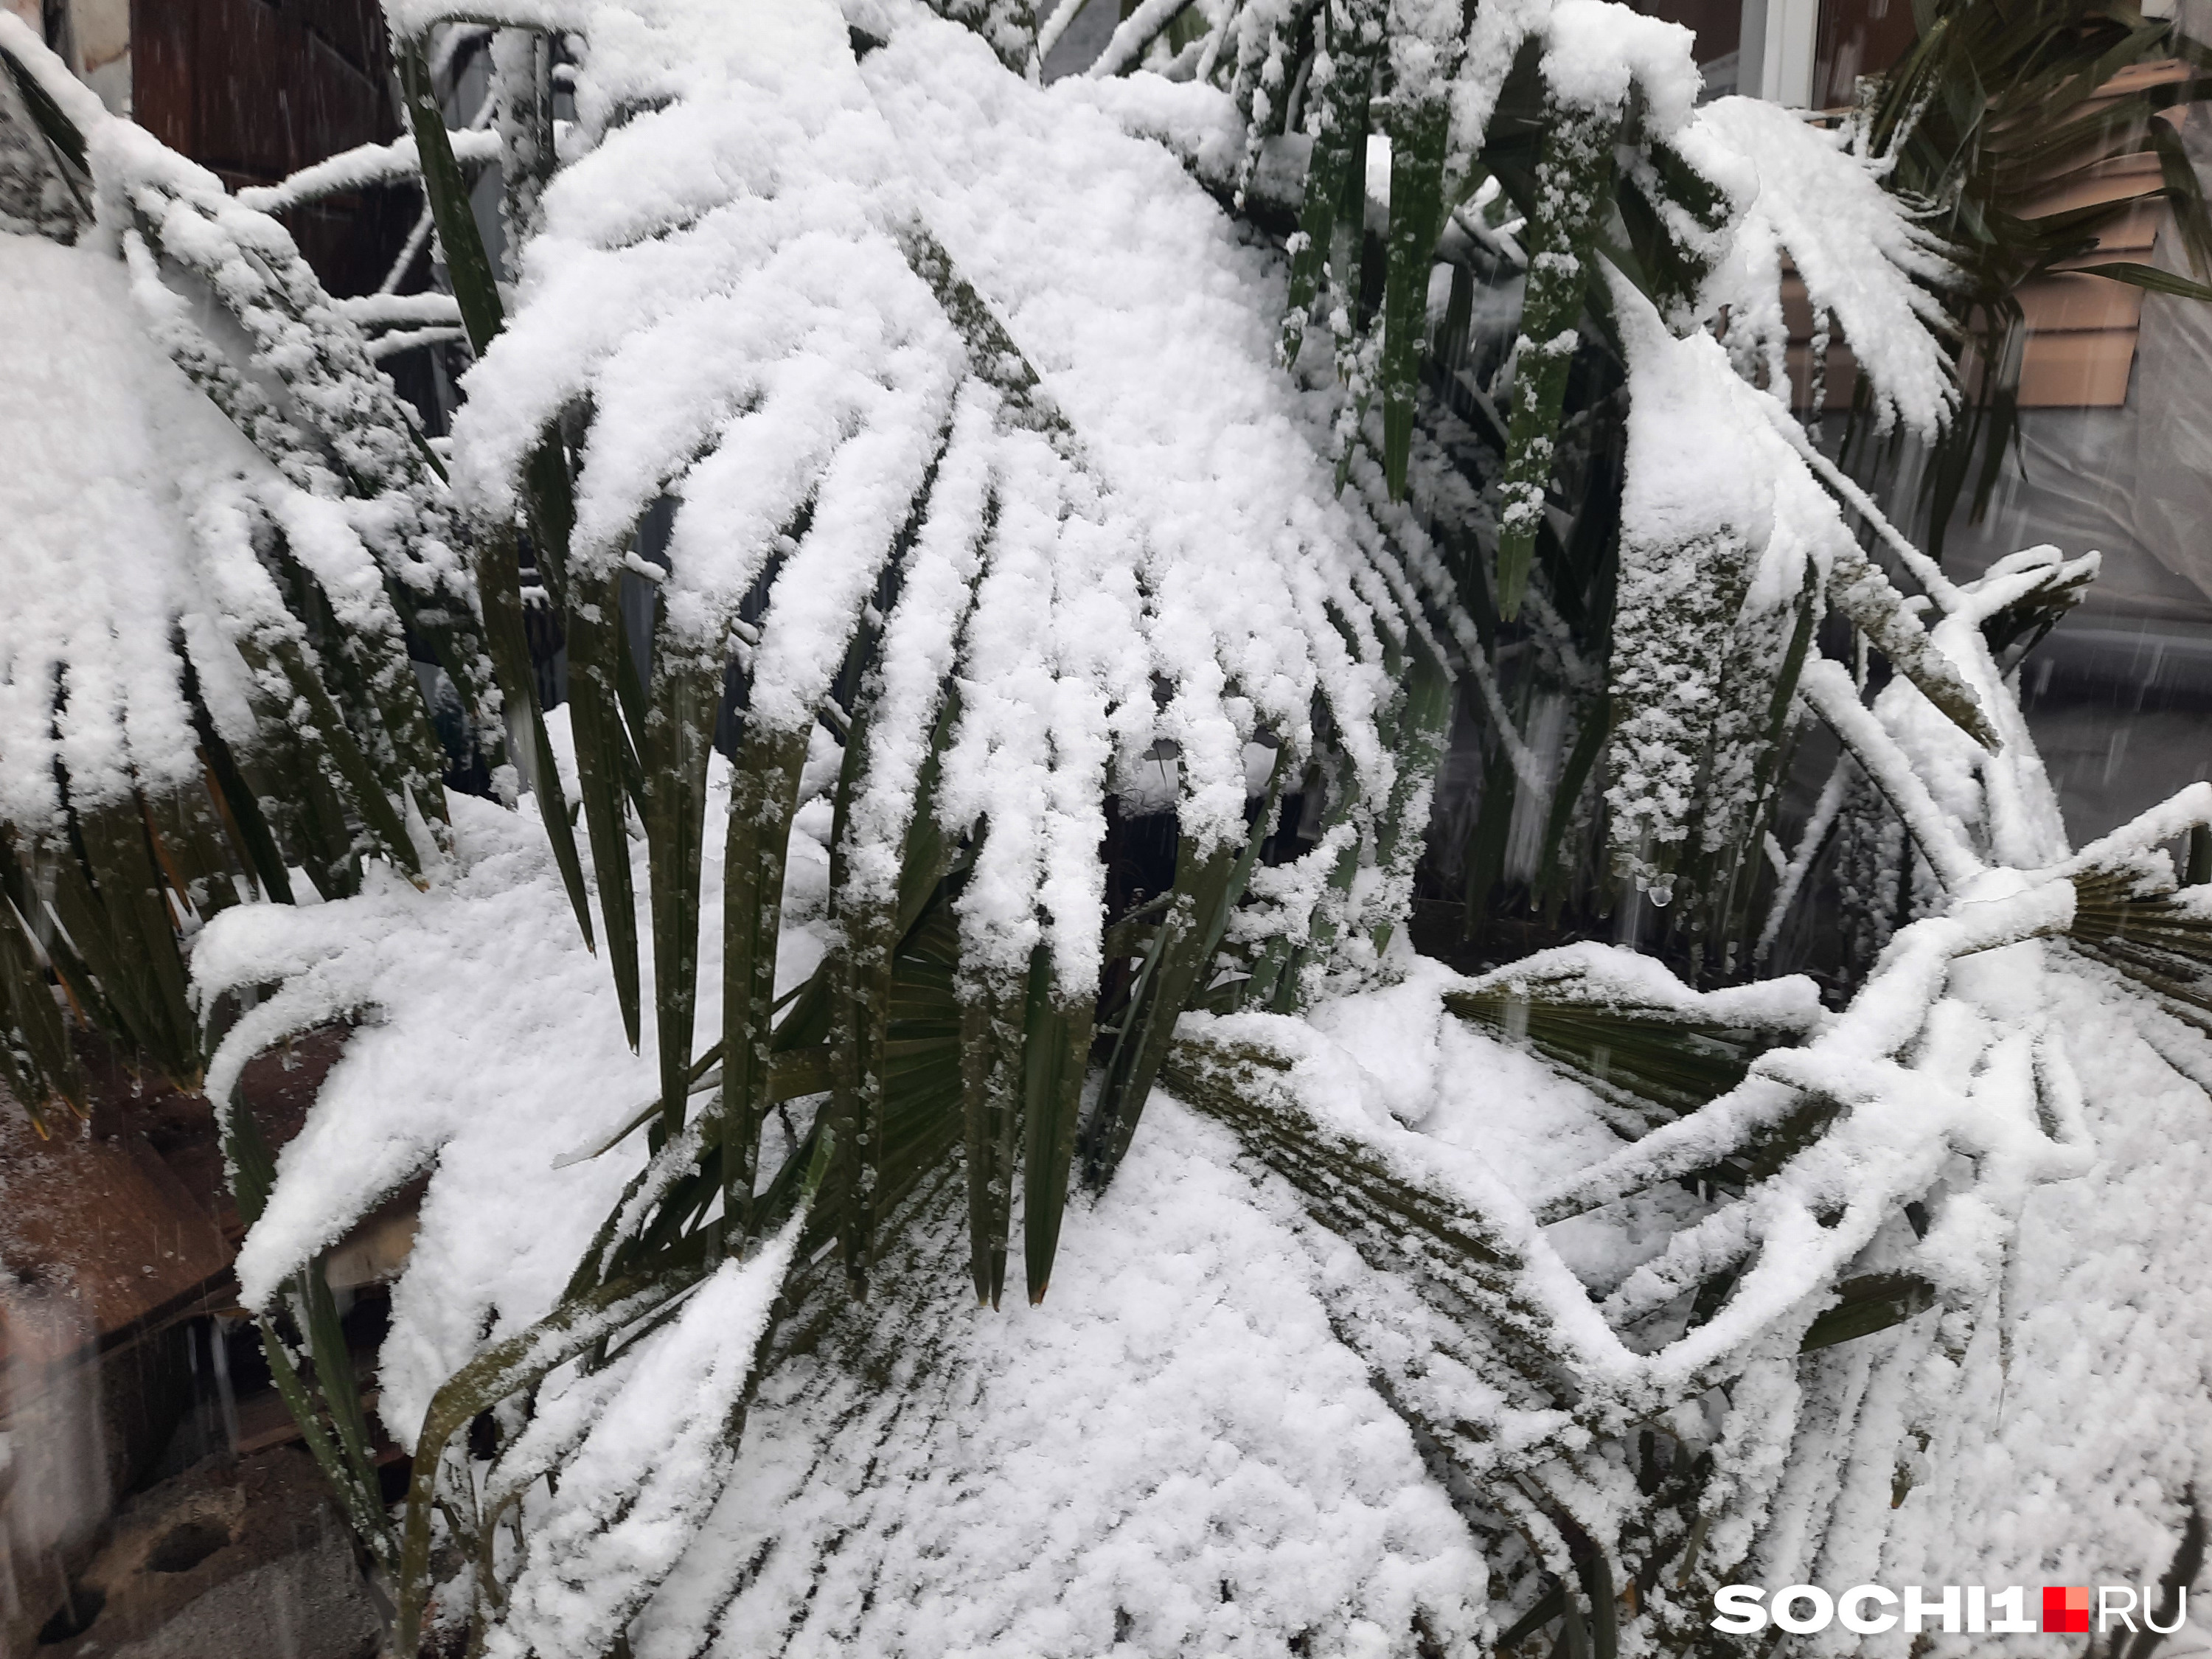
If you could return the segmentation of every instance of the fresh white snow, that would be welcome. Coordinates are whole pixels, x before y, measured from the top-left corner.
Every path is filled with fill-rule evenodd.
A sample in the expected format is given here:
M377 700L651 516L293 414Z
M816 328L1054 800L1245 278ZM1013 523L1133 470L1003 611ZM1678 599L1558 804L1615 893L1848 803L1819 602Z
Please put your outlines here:
M1840 663L1812 661L1796 689L1902 813L1928 886L1847 1009L1801 979L1698 995L1650 960L1590 944L1468 981L1370 930L1400 917L1413 856L1383 864L1374 802L1427 800L1386 738L1402 653L1449 654L1504 716L1420 493L1394 505L1360 457L1336 489L1328 392L1276 364L1283 264L1206 192L1251 168L1241 112L1277 108L1286 10L1251 6L1204 49L1238 53L1242 98L1145 76L1053 88L1012 75L975 34L915 6L868 9L889 42L856 61L844 15L817 0L504 0L471 9L588 40L507 327L467 376L449 496L392 427L362 329L450 324L432 297L321 304L295 317L272 301L295 255L261 208L401 175L409 143L351 152L285 185L230 196L58 80L93 140L102 222L76 249L0 233L0 520L10 601L0 609L0 820L62 830L54 762L78 802L195 782L173 637L225 734L244 738L283 687L255 683L240 645L298 638L255 538L273 526L356 638L398 636L392 586L465 594L458 534L513 519L525 460L550 425L588 402L574 558L611 577L641 515L676 501L657 645L750 672L751 716L767 732L814 732L790 848L776 988L787 991L837 942L827 918L836 750L816 726L855 626L881 626L848 896L883 904L949 677L960 698L939 817L981 846L960 902L963 971L1011 981L1048 945L1060 993L1096 989L1103 879L1096 854L1110 790L1167 805L1201 849L1236 842L1274 752L1311 750L1318 698L1369 802L1297 865L1261 872L1245 921L1304 941L1324 916L1359 969L1304 1016L1186 1017L1191 1066L1243 1066L1261 1109L1419 1188L1479 1264L1408 1224L1329 1224L1327 1206L1211 1115L1162 1091L1111 1188L1073 1206L1041 1308L968 1306L957 1169L915 1199L875 1304L817 1283L754 1370L799 1224L722 1267L598 1370L569 1366L495 1468L453 1455L489 1498L519 1497L527 1549L493 1653L597 1653L634 1614L639 1659L860 1651L938 1656L1405 1654L1492 1642L1509 1568L1565 1566L1547 1506L1609 1541L1638 1503L1620 1437L1656 1424L1717 1473L1702 1499L1704 1576L1772 1583L2154 1580L2172 1554L2185 1492L2212 1491L2212 1316L2188 1292L2211 1247L2212 1046L2058 939L2075 904L2070 876L2148 869L2153 848L2212 817L2212 785L2075 854L1981 623L2039 585L2094 569L2052 549L1946 580L1907 548L1909 602L1863 552L1826 465L1778 398L1784 257L1875 386L1876 410L1922 434L1955 403L1929 293L1949 277L1930 241L1881 187L1878 162L1769 105L1693 107L1686 33L1596 0L1497 0L1461 39L1457 6L1392 0L1394 66L1411 88L1445 99L1463 161L1522 42L1562 104L1616 112L1634 91L1653 131L1733 204L1730 246L1693 306L1724 337L1613 293L1632 373L1616 656L1624 714L1609 785L1641 876L1743 792L1752 741L1717 716L1731 641L1756 636L1770 674L1801 596L1824 594L1903 671L1870 703ZM212 1057L209 1092L227 1109L244 1064L289 1037L352 1024L237 1272L251 1307L383 1199L426 1176L418 1233L380 1361L380 1415L410 1443L437 1387L488 1344L527 1329L559 1297L647 1138L607 1144L659 1086L628 1048L604 963L580 939L533 802L453 801L418 884L374 862L357 896L289 907L247 903L195 934L191 973L202 1010L244 1009ZM1793 1041L1739 1085L1626 1143L1605 1102L1448 1011L1447 995L1540 994L1595 1009L1747 1021ZM1798 1344L1852 1274L1910 1273L1936 1299L1906 1323L1802 1358ZM1753 1133L1824 1109L1822 1128L1740 1195L1705 1177ZM721 1001L720 839L706 838L699 1004ZM224 392L257 450L175 363L251 359ZM1717 630L1702 658L1654 624L1694 612ZM1437 1475L1434 1443L1490 1485L1475 1498ZM1689 1300L1741 1268L1734 1291L1701 1323ZM334 464L379 477L374 500L347 495ZM444 0L387 0L403 33ZM1550 786L1530 744L1511 752L1540 798ZM1365 863L1347 902L1328 884L1340 859Z

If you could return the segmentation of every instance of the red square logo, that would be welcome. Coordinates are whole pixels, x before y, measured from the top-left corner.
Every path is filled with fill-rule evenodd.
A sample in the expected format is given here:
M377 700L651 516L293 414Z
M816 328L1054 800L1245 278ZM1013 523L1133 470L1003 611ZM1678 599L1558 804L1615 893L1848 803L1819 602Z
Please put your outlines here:
M2090 1589L2087 1586L2045 1587L2043 1591L2042 1632L2045 1633L2087 1633L2090 1629Z

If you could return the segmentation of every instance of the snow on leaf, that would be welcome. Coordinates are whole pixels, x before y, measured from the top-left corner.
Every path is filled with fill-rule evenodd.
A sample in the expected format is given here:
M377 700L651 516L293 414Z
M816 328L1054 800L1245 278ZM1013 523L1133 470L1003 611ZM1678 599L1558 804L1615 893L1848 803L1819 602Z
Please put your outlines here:
M1708 318L1727 310L1729 344L1741 365L1763 367L1771 387L1785 385L1787 329L1781 313L1782 261L1787 257L1805 283L1816 318L1832 312L1859 369L1870 383L1879 425L1898 422L1929 438L1948 422L1960 396L1942 343L1945 317L1936 295L1955 275L1937 237L1914 222L1906 204L1881 186L1881 164L1848 148L1849 133L1825 131L1777 104L1729 96L1699 107L1685 137L1690 154L1718 176L1723 171L1704 159L1717 149L1729 173L1748 168L1759 183L1731 239L1729 253L1709 277L1701 303Z
M1082 105L1012 77L971 33L917 14L856 69L840 21L828 8L665 7L593 13L621 50L578 68L585 150L547 189L510 324L471 375L453 443L457 489L487 516L513 514L523 463L550 422L586 403L574 556L584 569L614 568L645 508L665 492L678 501L659 603L668 646L714 661L731 650L740 607L757 592L764 608L746 657L748 714L766 732L811 722L903 537L933 542L939 506L976 548L973 606L948 669L962 683L961 716L938 807L948 827L991 826L963 904L975 967L1025 972L1030 942L1048 934L1063 987L1078 994L1094 984L1100 887L1093 859L1110 771L1169 741L1179 755L1184 829L1203 846L1244 836L1245 747L1261 726L1303 751L1320 694L1373 798L1389 799L1390 764L1371 723L1385 693L1376 665L1346 655L1340 623L1374 638L1375 533L1334 492L1316 449L1315 416L1273 369L1253 315L1271 269L1166 155ZM995 389L994 434L962 450L989 478L981 522L947 445L957 397L981 409ZM893 632L951 626L936 587L891 598ZM881 741L910 748L934 699L903 696ZM1145 367L1164 352L1184 369L1169 383ZM636 112L595 131L592 109Z

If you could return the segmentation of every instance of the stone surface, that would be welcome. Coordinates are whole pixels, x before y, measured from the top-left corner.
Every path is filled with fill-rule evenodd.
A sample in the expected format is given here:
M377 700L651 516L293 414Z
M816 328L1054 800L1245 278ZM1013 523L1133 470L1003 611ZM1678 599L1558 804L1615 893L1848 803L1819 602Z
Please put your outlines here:
M213 1458L128 1500L114 1516L104 1547L71 1581L65 1596L40 1604L11 1624L0 1659L371 1659L380 1644L380 1623L356 1566L350 1539L307 1453L283 1446L243 1459Z

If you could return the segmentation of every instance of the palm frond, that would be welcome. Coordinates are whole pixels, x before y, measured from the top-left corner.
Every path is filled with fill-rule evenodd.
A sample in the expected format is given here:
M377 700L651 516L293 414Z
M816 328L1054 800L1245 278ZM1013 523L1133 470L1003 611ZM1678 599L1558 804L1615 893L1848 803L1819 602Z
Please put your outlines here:
M779 1599L843 1546L723 1504L763 1398L832 1462L870 1434L914 1437L848 1482L904 1481L992 1400L937 1281L998 1307L1018 1267L1033 1304L1160 1181L1140 1130L1206 1182L1283 1305L1311 1310L1448 1494L1483 1591L1394 1603L1400 1651L1546 1629L1571 1652L1707 1639L1699 1599L1760 1551L1815 1548L1801 1415L1879 1456L1929 1440L2004 1286L2021 1206L2095 1155L2053 983L2093 954L2201 1023L2212 1009L2199 858L2179 893L2144 849L2212 822L2207 790L2070 859L2008 674L2078 594L2094 562L2030 553L1956 583L1805 437L1776 394L1783 254L1855 338L1877 417L1937 434L1954 409L1942 309L2019 239L1992 207L2132 139L2092 94L2151 34L2100 25L2016 66L2059 123L2034 136L1935 46L1900 82L1943 94L1868 148L1754 106L1698 108L1684 33L1621 10L1234 0L1138 7L1100 76L1051 94L1032 84L1040 22L1019 0L871 9L585 0L562 11L392 0L411 139L255 194L270 210L346 179L422 189L454 293L353 309L329 301L273 221L101 111L0 15L12 124L114 248L38 246L133 305L228 462L195 473L148 676L107 698L98 603L75 602L60 647L1 620L0 720L0 1081L40 1103L83 1102L73 1028L95 1024L217 1100L251 1231L239 1262L279 1388L417 1645L441 1519L465 1567L447 1586L483 1645L598 1656L712 1604L726 1643ZM1569 1078L1577 1136L1537 1177L1419 1127L1328 1033L1391 1000L1429 1023L1439 1054L1502 1040ZM1613 946L1547 951L1474 980L1407 963L1404 932L1450 730L1467 714L1486 744L1468 887L1659 944L1687 974ZM382 1506L321 1249L385 1193L434 1170L384 1399L422 1419L402 1517ZM1879 829L1893 912L1832 1012L1802 977L1747 984L1843 815ZM304 1028L359 1015L358 1045L278 1170L235 1086L247 1058ZM464 328L475 356L449 451L422 440L362 330L401 318ZM1827 724L1845 750L1796 856L1760 858L1802 722ZM459 702L472 762L515 756L537 814L448 796L430 700ZM1940 238L1895 184L1945 120L1983 146ZM542 708L521 607L538 594L568 647L568 708ZM484 125L463 139L444 112L459 52L489 50ZM495 161L513 269L495 281L465 169ZM1857 675L1822 647L1831 617L1894 672ZM510 1224L498 1261L453 1231L472 1203ZM1158 854L1110 884L1099 849L1143 835ZM2094 215L2038 226L2051 259L2094 231ZM581 1150L537 1159L552 1123Z
M483 752L497 750L497 711L462 561L468 538L451 514L439 468L343 310L330 301L280 226L100 106L26 31L11 30L0 45L0 70L60 167L106 192L122 264L91 249L17 244L20 259L84 261L86 320L113 342L105 373L167 400L184 447L155 452L191 481L177 518L65 559L25 562L52 591L15 608L21 623L4 641L13 684L52 687L44 716L10 732L10 777L40 781L0 802L0 836L10 843L11 902L21 928L9 1002L19 1079L33 1102L82 1088L44 1013L37 979L50 975L84 1017L184 1087L198 1085L204 1057L179 937L249 891L289 899L295 868L331 896L357 887L364 854L417 876L440 853L447 766L407 641L428 644ZM115 331L134 309L147 336L260 453L226 451L160 356ZM220 345L197 320L199 303L235 332ZM171 538L190 550L170 574Z
M1635 1139L1658 1123L1694 1110L1741 1085L1757 1057L1779 1044L1804 1040L1823 1023L1818 994L1809 980L1776 981L1696 999L1683 997L1670 976L1653 976L1641 983L1622 979L1620 964L1607 954L1573 946L1527 958L1443 994L1443 1005L1452 1014L1512 1042L1522 1042L1550 1064L1628 1112L1624 1131Z
M2076 909L2069 933L2076 946L2105 962L2154 995L2168 1010L2201 1029L2212 1031L2212 896L2203 885L2175 889L2169 876L2163 881L2138 869L2096 870L2075 878Z

